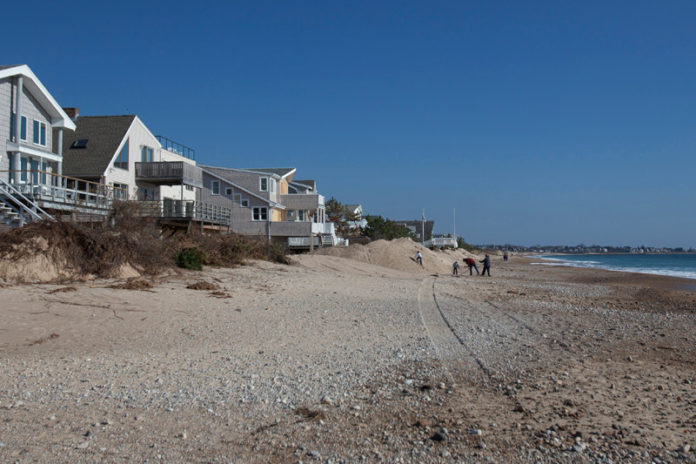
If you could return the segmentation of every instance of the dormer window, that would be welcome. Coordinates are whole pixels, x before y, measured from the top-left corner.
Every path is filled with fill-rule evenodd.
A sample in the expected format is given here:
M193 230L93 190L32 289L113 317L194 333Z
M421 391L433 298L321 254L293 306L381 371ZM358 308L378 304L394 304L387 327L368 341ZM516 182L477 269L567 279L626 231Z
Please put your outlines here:
M79 140L75 140L71 145L70 148L75 149L82 149L86 148L88 141L88 139L77 139Z
M268 190L268 178L266 177L261 177L259 180L259 190L263 192L269 191Z

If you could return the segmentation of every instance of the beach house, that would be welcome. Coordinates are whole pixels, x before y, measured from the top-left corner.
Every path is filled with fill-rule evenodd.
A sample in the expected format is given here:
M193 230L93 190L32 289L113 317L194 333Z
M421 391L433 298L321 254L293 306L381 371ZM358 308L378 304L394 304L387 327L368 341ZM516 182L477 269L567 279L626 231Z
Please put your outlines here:
M333 246L343 243L336 236L333 223L327 222L324 196L317 193L317 183L313 180L294 180L296 168L276 168L238 169L210 166L201 166L203 173L203 182L204 188L200 190L200 201L231 209L231 231L239 234L259 236L292 249L306 249L323 246Z
M69 176L92 182L98 182L115 188L115 194L118 199L161 200L166 198L182 200L196 200L195 188L201 188L201 173L194 160L194 150L153 134L137 115L99 116L80 116L76 108L67 108L68 113L75 119L76 130L63 140L64 173Z
M0 66L0 143L5 147L0 153L0 223L16 226L25 222L51 216L42 207L59 206L67 193L61 189L65 184L62 174L63 160L60 143L54 143L54 139L58 141L76 129L74 123L27 65Z
M115 200L137 200L142 214L152 215L171 225L191 225L192 221L215 228L228 227L230 219L229 209L198 202L198 191L202 186L202 170L196 165L194 149L160 135L154 135L137 115L95 116L79 116L79 111L73 107L65 110L72 116L76 124L76 131L63 139L64 173L83 182L100 183L112 189Z

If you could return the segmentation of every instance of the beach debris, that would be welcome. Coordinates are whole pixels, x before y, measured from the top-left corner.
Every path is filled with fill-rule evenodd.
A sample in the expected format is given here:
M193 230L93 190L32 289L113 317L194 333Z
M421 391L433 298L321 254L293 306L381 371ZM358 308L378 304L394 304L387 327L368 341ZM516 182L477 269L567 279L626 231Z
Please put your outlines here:
M190 284L186 286L187 289L200 290L218 290L220 289L219 285L218 285L214 283L203 281L197 281L197 282Z
M55 333L51 333L50 335L39 338L28 344L28 346L32 346L44 343L48 341L48 340L52 340L58 338L59 338L59 334Z
M126 282L109 285L108 288L116 289L135 290L150 290L154 285L152 282L147 280L134 278L135 279L128 279Z
M308 420L321 419L325 419L325 413L321 410L314 410L309 408L305 406L301 406L297 408L294 411L296 415L304 416L303 417Z
M60 287L55 289L48 292L48 294L53 294L67 292L72 292L77 291L77 288L73 286L67 286L65 287Z

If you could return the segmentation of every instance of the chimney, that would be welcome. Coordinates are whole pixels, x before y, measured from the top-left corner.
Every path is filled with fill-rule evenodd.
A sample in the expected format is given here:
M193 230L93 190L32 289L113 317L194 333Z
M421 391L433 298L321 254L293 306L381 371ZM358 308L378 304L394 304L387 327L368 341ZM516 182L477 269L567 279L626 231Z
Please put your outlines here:
M67 108L63 108L64 112L70 117L73 122L76 121L79 115L79 108L71 107Z

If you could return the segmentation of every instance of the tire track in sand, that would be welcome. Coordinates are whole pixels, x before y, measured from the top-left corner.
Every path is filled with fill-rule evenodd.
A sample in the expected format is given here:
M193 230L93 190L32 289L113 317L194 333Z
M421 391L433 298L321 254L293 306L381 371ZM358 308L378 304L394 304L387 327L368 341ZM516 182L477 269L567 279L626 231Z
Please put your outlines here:
M435 290L435 283L438 276L429 276L421 281L418 294L418 302L421 321L438 358L443 362L444 367L451 371L453 368L465 370L469 374L479 371L483 372L488 378L492 378L491 373L482 360L475 355L466 342L453 328L439 304Z

